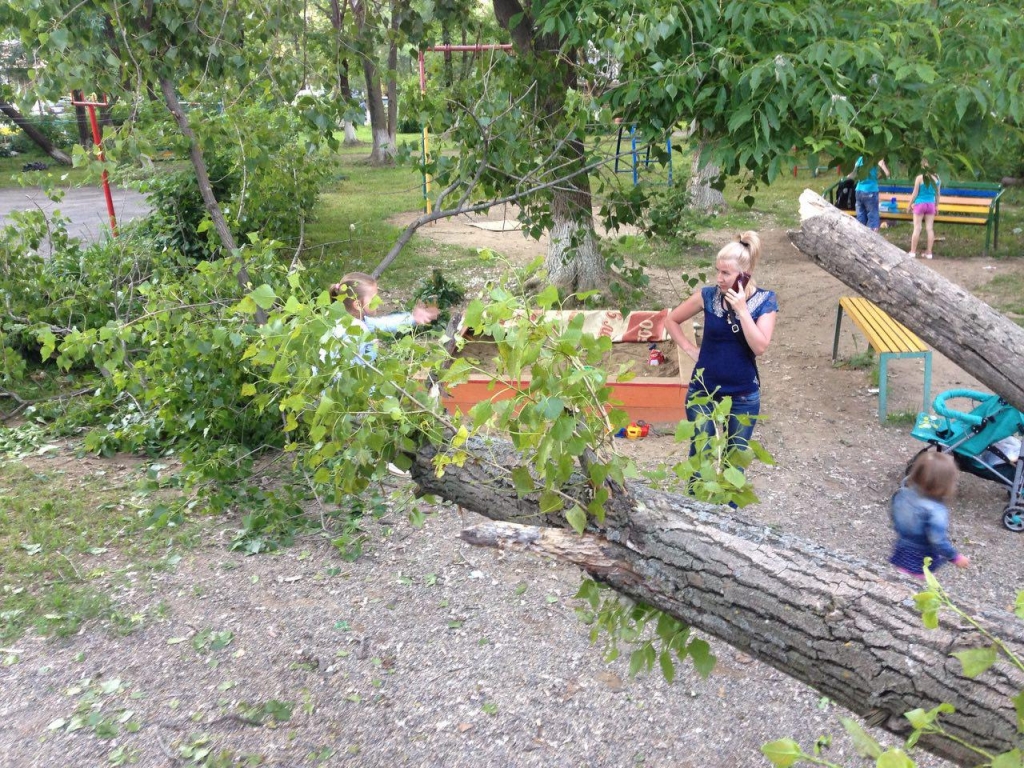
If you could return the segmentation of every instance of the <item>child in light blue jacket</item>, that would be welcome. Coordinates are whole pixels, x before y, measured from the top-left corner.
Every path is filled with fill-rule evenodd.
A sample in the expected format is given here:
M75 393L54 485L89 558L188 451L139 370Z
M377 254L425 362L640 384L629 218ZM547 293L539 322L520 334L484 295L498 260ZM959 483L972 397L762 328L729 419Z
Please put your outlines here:
M353 325L363 330L363 335L357 360L361 365L373 361L377 356L376 340L371 337L377 331L394 332L411 329L415 325L432 322L438 315L438 308L417 304L411 312L400 312L377 317L371 307L372 302L378 293L378 283L373 277L364 273L354 272L346 275L329 289L332 298L342 300L347 311L354 318L354 322L336 325L329 333L336 338L341 339L351 335ZM329 353L323 348L320 354L321 362L326 362Z
M930 570L935 571L947 560L962 568L969 566L969 559L956 551L948 537L948 509L945 502L955 491L959 472L952 456L938 451L928 451L920 454L914 462L904 485L893 497L891 507L892 523L898 537L890 561L898 570L923 579L925 558L931 558Z

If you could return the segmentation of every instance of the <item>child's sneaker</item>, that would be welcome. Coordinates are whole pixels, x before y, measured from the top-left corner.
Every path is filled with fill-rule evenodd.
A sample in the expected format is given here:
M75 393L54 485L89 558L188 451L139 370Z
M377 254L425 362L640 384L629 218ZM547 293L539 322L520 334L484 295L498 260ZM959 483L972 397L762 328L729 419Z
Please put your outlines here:
M916 258L916 253L912 252L908 252L908 257L911 258Z
M933 258L933 254L931 253L925 253L924 255L923 253L923 258L927 259L931 259Z

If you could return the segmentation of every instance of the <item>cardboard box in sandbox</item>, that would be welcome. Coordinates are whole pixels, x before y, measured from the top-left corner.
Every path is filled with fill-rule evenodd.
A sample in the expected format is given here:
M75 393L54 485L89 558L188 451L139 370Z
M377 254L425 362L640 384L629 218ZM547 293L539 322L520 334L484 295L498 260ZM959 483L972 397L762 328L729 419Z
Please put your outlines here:
M670 338L665 328L665 319L669 310L631 312L625 315L615 310L579 310L545 312L545 319L561 319L567 323L580 314L584 315L583 332L596 336L608 336L613 342L612 350L602 362L607 371L618 371L620 363L631 361L635 377L627 381L619 381L613 374L606 380L611 389L613 402L627 413L632 421L644 421L652 425L670 426L685 418L685 400L693 363ZM450 387L442 397L446 410L466 412L479 401L486 400L498 401L511 398L516 390L528 385L531 377L525 376L515 382L484 373L475 373L464 383ZM465 331L466 344L459 355L479 361L493 355L493 339L474 337ZM650 365L651 345L663 357L658 365ZM685 324L684 328L688 334L693 332Z

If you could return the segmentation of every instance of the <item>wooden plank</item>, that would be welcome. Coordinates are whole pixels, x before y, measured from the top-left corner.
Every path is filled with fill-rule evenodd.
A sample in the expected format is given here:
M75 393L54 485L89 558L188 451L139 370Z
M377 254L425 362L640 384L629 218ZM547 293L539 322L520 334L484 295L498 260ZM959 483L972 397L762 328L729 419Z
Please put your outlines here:
M935 218L936 222L981 225L986 225L990 219L985 218L966 216L945 216L938 214ZM880 218L894 220L912 221L913 214L904 212L900 213L891 213L880 209ZM851 217L856 215L856 211L842 211Z
M982 213L992 209L993 205L993 199L986 200L975 198L940 195L939 211L944 209L948 206L957 206ZM911 197L909 193L902 194L880 196L880 205L890 202L892 197L896 198L898 203L901 207L905 207L909 202Z
M874 323L879 327L884 329L884 334L891 342L891 351L906 352L924 351L927 349L915 334L886 313L878 306L864 299L863 301L870 305L868 311Z
M866 299L859 297L842 297L839 304L850 318L866 337L873 348L880 353L899 353L924 352L929 349L912 331L892 318L876 305Z
M865 300L861 300L861 310L867 322L882 346L878 352L901 352L912 351L896 326L896 322L875 305Z

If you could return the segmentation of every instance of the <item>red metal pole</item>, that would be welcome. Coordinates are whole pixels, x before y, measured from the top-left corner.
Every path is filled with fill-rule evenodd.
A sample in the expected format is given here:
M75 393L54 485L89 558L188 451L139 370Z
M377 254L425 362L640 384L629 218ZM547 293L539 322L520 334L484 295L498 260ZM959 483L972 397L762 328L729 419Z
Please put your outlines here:
M88 111L94 143L97 147L99 160L104 161L105 157L102 146L102 139L94 107L101 106L107 106L106 102L73 101L72 104L76 106L86 106ZM101 175L101 182L104 194L113 236L118 236L117 222L108 179L108 171L104 168Z

